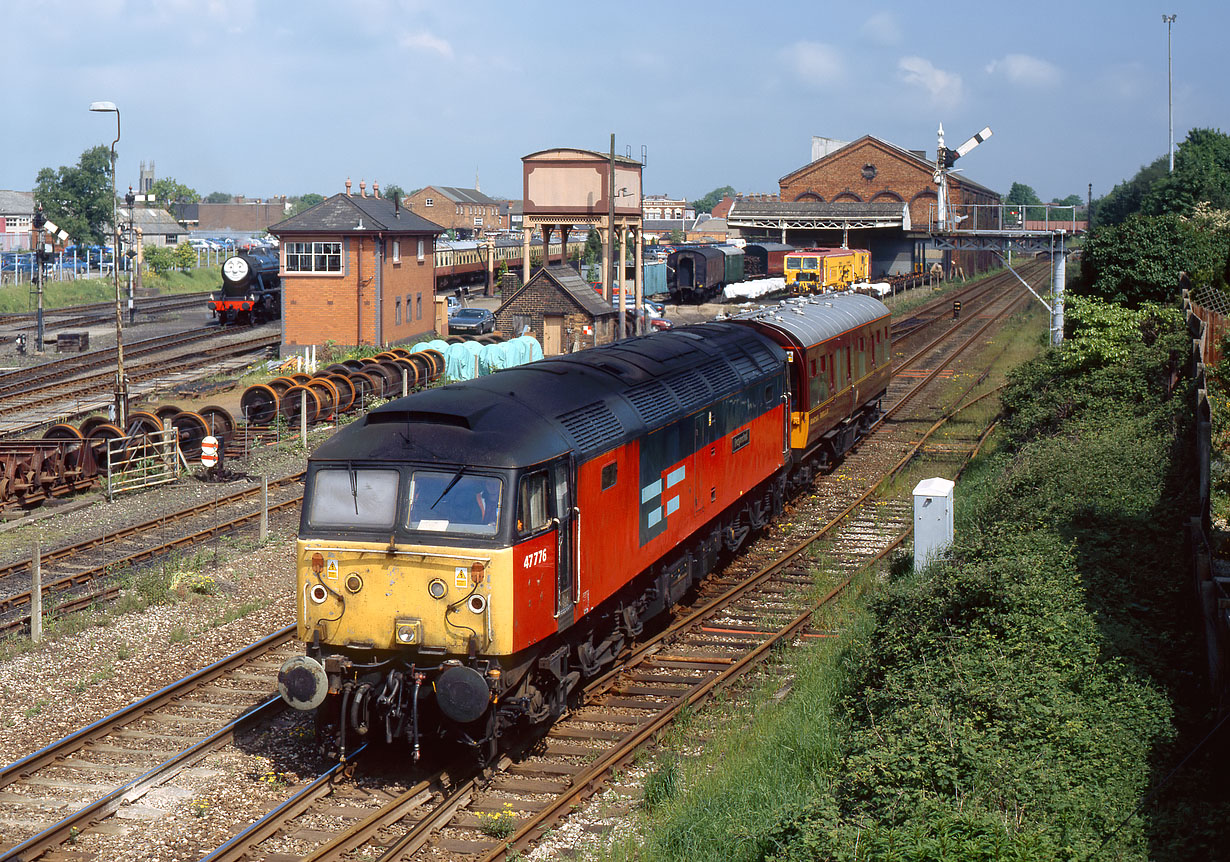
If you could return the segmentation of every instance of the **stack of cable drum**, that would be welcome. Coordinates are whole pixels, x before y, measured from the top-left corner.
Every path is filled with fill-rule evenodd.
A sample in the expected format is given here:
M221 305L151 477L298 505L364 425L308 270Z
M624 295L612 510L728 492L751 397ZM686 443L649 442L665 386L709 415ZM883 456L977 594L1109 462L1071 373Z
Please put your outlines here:
M241 414L250 425L268 426L280 418L288 424L299 424L302 410L308 424L330 421L338 414L361 408L372 399L400 397L404 392L421 388L441 377L445 367L444 355L438 350L424 350L413 353L402 348L394 348L369 358L348 360L329 366L317 374L295 373L248 387L241 397Z

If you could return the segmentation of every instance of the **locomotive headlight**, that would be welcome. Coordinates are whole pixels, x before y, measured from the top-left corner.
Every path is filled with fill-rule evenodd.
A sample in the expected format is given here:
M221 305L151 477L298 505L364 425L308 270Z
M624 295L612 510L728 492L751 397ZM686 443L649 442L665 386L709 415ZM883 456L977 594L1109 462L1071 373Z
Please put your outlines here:
M445 597L447 590L447 585L442 579L436 578L429 582L428 587L429 595L433 598L438 600Z
M352 594L357 593L362 589L363 583L362 579L358 574L352 573L345 578L345 587Z
M407 645L413 645L421 643L422 636L421 631L421 622L416 619L401 618L395 621L395 639L398 644Z
M327 600L329 593L327 589L321 584L316 584L311 587L309 591L309 597L315 604L322 604Z
M467 605L470 611L475 614L481 614L487 609L487 601L484 595L478 594L474 594L468 600Z

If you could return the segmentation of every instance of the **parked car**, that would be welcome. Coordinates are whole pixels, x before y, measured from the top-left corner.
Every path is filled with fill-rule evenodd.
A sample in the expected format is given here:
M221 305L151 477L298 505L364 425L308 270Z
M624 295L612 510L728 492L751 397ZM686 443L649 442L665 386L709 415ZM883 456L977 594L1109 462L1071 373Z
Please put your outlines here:
M461 308L456 313L449 316L449 329L451 334L481 334L487 332L493 332L495 328L495 317L491 311L480 308Z
M628 309L625 313L631 327L635 327L636 320L639 318L645 318L647 326L647 332L667 330L673 328L673 322L668 319L647 312L643 310L639 311Z
M450 318L461 309L460 301L456 296L448 295L447 298L447 316Z

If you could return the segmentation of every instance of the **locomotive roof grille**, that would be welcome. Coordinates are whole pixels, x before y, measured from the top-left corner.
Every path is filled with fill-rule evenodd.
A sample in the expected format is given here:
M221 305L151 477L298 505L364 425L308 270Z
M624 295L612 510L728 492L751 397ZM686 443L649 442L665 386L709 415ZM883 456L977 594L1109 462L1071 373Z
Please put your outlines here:
M703 403L713 397L705 380L697 370L691 369L676 374L667 379L666 383L684 408L688 409Z
M595 450L618 440L623 432L623 427L618 418L603 401L597 401L556 417L574 439L575 447L580 452Z
M669 390L659 381L653 380L638 385L628 390L626 396L640 414L647 426L653 427L676 412L677 405Z
M721 362L714 362L702 367L702 373L712 389L716 393L721 393L736 390L740 384L739 374L729 364Z

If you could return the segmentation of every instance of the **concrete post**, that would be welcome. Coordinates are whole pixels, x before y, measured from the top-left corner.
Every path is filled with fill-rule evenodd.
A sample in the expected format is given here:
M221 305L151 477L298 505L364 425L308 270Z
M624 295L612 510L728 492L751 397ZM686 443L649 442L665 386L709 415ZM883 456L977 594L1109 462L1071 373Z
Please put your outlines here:
M634 247L635 260L634 271L636 308L640 309L644 308L643 259L643 230L640 226L634 229ZM642 335L646 334L647 321L638 318L638 334Z
M259 524L259 541L262 545L267 539L268 535L268 520L269 514L268 491L268 478L262 475L261 506L261 516Z
M523 245L522 284L528 283L530 276L530 247L531 227L527 226L523 226Z
M30 630L32 643L40 643L42 635L41 562L41 552L39 544L36 539L32 557L32 582L30 594Z
M1066 258L1063 235L1059 234L1059 250L1052 253L1053 278L1052 295L1051 345L1057 346L1063 342L1064 322L1064 297L1066 274Z
M300 412L300 425L301 441L304 447L307 448L307 418L306 414L307 402L307 389L303 388L300 394L301 407Z

